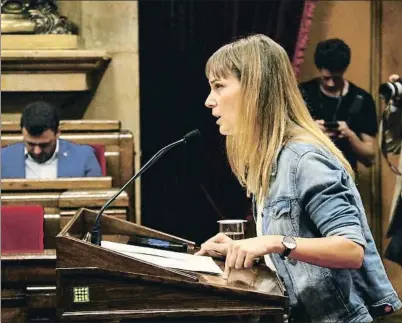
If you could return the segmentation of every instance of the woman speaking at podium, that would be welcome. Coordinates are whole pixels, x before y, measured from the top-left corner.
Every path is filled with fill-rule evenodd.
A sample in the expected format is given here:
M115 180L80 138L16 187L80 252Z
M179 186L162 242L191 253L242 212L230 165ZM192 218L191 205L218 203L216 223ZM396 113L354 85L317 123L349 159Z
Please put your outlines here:
M297 81L286 52L280 45L264 35L252 35L223 46L210 57L206 65L206 75L212 89L205 103L217 120L220 133L226 136L227 154L232 170L253 200L259 237L235 241L220 233L202 244L199 254L226 254L225 277L229 275L232 268L240 269L251 267L255 257L268 255L285 284L290 300L290 319L296 322L370 322L374 317L395 312L402 305L387 276L370 231L359 193L355 185L353 170L342 154L312 119L299 91Z

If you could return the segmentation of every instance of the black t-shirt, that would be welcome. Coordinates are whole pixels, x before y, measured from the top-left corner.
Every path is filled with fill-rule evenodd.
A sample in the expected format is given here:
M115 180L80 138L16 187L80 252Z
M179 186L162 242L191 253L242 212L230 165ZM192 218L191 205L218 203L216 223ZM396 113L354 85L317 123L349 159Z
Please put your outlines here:
M313 118L316 120L335 121L346 121L350 129L352 130L360 137L362 133L372 136L375 136L377 132L377 120L375 104L371 95L351 82L349 82L349 89L345 96L339 97L330 97L324 94L320 89L320 83L318 77L311 80L300 84L300 88L301 92ZM333 139L334 143L343 153L355 170L357 169L357 159L355 154L352 150L349 143L346 139Z

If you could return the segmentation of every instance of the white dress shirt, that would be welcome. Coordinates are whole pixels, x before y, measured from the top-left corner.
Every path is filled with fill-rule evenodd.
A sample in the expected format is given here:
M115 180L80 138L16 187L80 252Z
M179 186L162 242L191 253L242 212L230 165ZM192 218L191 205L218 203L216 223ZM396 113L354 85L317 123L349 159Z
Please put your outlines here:
M49 160L41 164L34 161L25 148L25 171L26 179L57 179L58 158L59 144L59 140L57 140L55 152Z

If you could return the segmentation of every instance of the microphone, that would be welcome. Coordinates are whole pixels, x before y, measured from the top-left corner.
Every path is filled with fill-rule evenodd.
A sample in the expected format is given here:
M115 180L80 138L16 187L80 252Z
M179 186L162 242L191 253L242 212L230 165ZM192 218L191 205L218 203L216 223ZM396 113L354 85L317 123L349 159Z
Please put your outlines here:
M201 134L199 130L198 129L194 129L196 130L193 130L186 134L183 138L184 142L186 143L193 138L200 136L201 136Z
M173 148L183 143L188 143L192 139L201 135L200 131L197 129L186 134L183 138L164 147L157 152L147 163L143 165L137 173L125 183L121 189L114 195L103 205L96 218L94 225L92 229L92 233L87 233L84 239L89 241L89 236L92 244L101 245L102 236L100 226L100 220L103 213L110 204L125 190L127 186L131 183L143 173L151 166L161 157L167 152Z

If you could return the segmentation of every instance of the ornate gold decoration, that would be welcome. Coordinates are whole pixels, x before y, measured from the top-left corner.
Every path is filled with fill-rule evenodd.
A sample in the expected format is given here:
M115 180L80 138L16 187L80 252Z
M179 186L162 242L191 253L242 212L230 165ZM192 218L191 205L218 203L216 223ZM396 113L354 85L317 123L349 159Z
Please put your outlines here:
M26 15L30 6L30 1L28 0L1 0L1 13L4 14L15 14Z
M61 16L57 11L57 6L54 0L1 0L1 34L8 34L12 33L17 34L25 33L44 34L77 34L77 27L72 23L65 16Z

